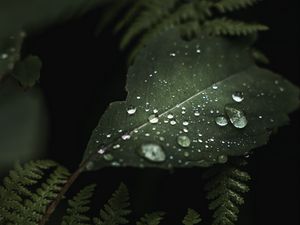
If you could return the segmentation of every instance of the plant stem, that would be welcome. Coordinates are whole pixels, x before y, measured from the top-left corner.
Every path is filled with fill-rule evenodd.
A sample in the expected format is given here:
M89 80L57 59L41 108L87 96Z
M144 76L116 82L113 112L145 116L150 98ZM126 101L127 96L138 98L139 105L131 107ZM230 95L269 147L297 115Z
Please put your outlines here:
M45 225L51 215L55 210L58 205L67 191L68 191L71 186L79 176L83 170L83 168L81 165L69 178L66 183L63 187L60 192L57 196L55 200L50 204L40 222L39 221L39 225Z

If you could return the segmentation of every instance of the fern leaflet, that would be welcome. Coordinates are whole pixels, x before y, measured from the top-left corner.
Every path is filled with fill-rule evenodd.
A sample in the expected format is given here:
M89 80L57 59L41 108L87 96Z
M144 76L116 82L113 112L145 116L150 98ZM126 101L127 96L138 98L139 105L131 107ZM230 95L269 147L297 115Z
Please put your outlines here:
M187 215L184 218L182 222L185 225L194 225L199 224L202 220L199 213L192 209L188 209Z
M155 213L146 214L135 224L138 225L159 225L163 218L163 216L166 214L163 212L153 212Z
M206 186L206 190L208 191L207 197L211 202L209 208L215 211L213 215L214 219L212 225L233 225L236 220L237 222L239 210L239 206L244 203L244 199L241 194L245 193L249 191L249 187L244 183L250 180L249 174L240 170L238 166L244 164L244 162L238 162L238 165L228 163L224 165L217 168L216 173L205 176L210 177L210 180Z
M42 217L48 205L56 196L69 175L68 171L64 168L51 161L33 161L35 162L30 162L22 166L18 163L15 165L15 169L10 172L8 177L4 178L3 186L0 186L0 212L1 218L0 222L7 225L36 225ZM46 181L40 184L39 183L44 177L45 170L54 168L54 170ZM33 186L38 185L40 186L33 192Z
M128 208L130 204L129 203L129 196L127 187L123 184L120 185L120 186L115 192L112 196L108 203L104 205L104 208L100 210L100 214L99 218L93 218L95 225L115 225L128 224L128 220L124 217L126 216L131 212Z
M89 225L90 219L89 217L85 215L89 210L90 208L87 206L90 202L90 200L92 196L96 186L94 185L89 185L81 190L73 199L68 201L69 208L67 210L66 214L63 218L62 225Z

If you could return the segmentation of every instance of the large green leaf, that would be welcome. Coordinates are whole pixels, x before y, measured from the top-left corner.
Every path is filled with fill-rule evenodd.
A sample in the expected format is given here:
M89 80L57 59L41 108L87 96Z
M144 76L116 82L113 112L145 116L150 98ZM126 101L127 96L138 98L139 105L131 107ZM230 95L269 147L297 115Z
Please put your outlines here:
M182 40L176 32L172 31L164 34L152 41L140 52L133 66L129 69L127 84L128 95L126 101L112 103L103 115L90 140L84 158L88 170L93 170L108 166L156 167L163 168L199 166L205 167L217 163L225 163L229 156L238 156L247 154L250 150L267 143L271 130L288 122L288 113L296 109L299 104L299 89L280 76L268 70L257 67L252 59L249 44L244 41L214 37L202 37L197 40L189 42Z

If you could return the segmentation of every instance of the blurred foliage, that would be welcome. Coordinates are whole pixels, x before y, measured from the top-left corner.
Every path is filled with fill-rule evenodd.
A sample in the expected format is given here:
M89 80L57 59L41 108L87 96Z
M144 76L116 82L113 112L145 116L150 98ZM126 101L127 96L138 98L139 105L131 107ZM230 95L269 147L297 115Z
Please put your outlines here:
M52 1L46 0L1 0L0 5L0 38L5 37L12 34L17 31L22 29L29 30L41 28L58 21L60 22L75 16L81 15L90 9L98 5L113 1L114 0L50 0Z
M47 114L45 108L44 101L40 90L38 87L25 91L18 85L16 81L10 78L0 84L0 171L1 171L10 166L17 160L26 161L34 158L41 157L45 149L45 145L47 130Z

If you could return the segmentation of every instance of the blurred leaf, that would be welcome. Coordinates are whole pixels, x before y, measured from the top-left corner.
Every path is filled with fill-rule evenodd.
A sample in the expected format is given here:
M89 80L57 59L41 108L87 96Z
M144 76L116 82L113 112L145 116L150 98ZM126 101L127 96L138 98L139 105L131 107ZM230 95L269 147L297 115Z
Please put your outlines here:
M18 80L22 87L26 88L30 88L33 87L40 77L40 72L42 65L41 61L40 61L39 57L30 55L26 58L20 62L17 63L13 72L13 77Z
M90 9L95 8L93 7L115 0L50 0L52 1L46 0L5 0L3 1L1 0L0 5L0 38L5 37L21 29L29 30L42 28L48 25L56 22L60 22L75 16L81 15Z
M45 147L45 139L47 131L47 125L45 107L41 93L37 87L24 92L22 88L12 79L8 79L0 85L0 171L1 171L10 166L17 160L24 161L39 157L44 153Z
M19 60L20 56L20 52L24 37L25 37L25 33L23 32L18 32L17 34L9 36L10 37L0 38L0 82L14 67L15 63Z
M257 67L254 62L251 53L251 48L245 40L203 36L196 40L189 42L182 40L179 34L172 31L164 34L153 40L141 51L132 67L129 69L126 88L128 92L127 101L111 103L100 120L90 139L84 158L88 170L93 170L108 166L154 167L162 168L199 166L205 167L218 163L225 163L229 156L238 156L246 154L251 150L267 143L271 129L286 124L289 120L287 114L297 108L299 104L299 89L288 81L268 70Z

